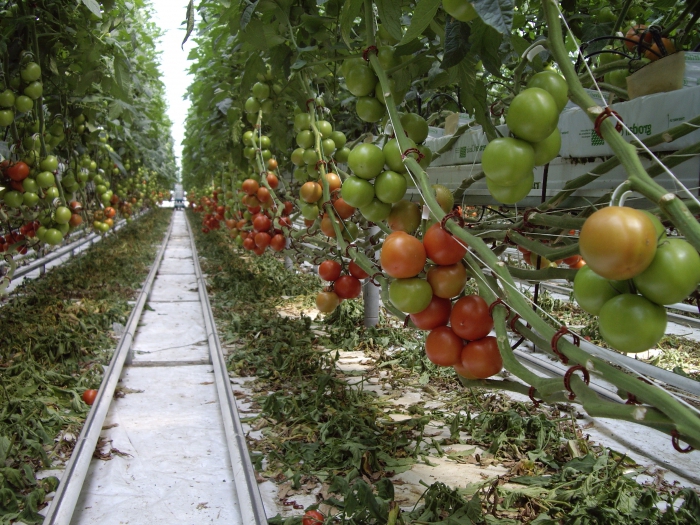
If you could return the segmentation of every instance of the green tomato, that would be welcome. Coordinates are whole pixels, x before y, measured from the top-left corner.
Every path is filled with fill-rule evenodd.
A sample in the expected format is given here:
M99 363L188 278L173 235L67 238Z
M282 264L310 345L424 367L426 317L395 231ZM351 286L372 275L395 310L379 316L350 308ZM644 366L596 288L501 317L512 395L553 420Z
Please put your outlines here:
M384 171L375 179L374 188L376 196L381 202L392 204L399 202L405 195L407 187L407 183L404 175L391 171Z
M12 190L4 193L3 198L6 205L10 208L17 208L21 206L23 202L23 194L17 191Z
M42 171L48 171L53 172L57 170L58 166L58 159L56 156L50 155L43 159L40 163L40 167Z
M560 113L568 102L568 86L564 78L559 74L553 71L546 70L533 75L527 84L527 88L531 88L535 87L540 88L546 91L551 95L555 102Z
M40 199L37 193L25 191L23 195L23 202L26 206L31 207L37 204Z
M610 7L606 6L597 11L595 18L597 22L602 23L615 23L617 19L617 15L615 15Z
M61 224L67 224L72 216L72 212L68 207L64 206L58 206L55 211L53 218L56 223Z
M22 93L33 100L36 100L42 96L43 92L43 86L41 82L35 81L26 86Z
M421 218L421 207L416 203L406 200L402 200L393 205L391 213L387 220L387 224L392 231L402 231L411 234L417 229L420 224Z
M604 75L604 81L612 85L623 89L627 89L627 78L630 73L628 69L622 69L609 72Z
M505 204L514 204L527 196L533 187L534 183L534 173L532 170L529 175L524 176L518 183L508 186L502 186L494 182L487 177L486 180L488 190L496 201Z
M411 140L417 144L421 143L428 137L429 127L426 120L418 114L412 113L404 113L400 119L402 126Z
M0 127L7 127L11 125L14 120L14 114L12 110L8 109L4 110L0 110Z
M331 138L331 135L333 132L332 124L325 120L317 120L316 125L318 131L321 135L323 139Z
M63 235L59 229L53 228L49 228L44 232L43 239L47 244L52 245L57 245L61 243L63 239Z
M662 223L657 216L646 210L640 210L649 217L654 225L656 231L657 237L657 243L661 242L667 238L666 230Z
M309 148L304 151L303 156L303 160L304 164L309 165L315 165L319 161L319 157L317 153L314 148Z
M349 177L343 182L341 190L341 195L344 201L351 206L358 208L361 208L368 205L374 200L375 194L374 188L372 184L366 180L354 176Z
M377 56L381 66L382 66L382 69L387 70L397 66L401 64L401 58L395 55L395 50L393 46L385 46L379 45L377 52Z
M342 147L336 151L334 156L335 160L339 163L346 163L348 162L351 151L348 147Z
M527 142L509 137L495 139L488 144L484 150L482 157L482 168L488 180L499 186L511 186L522 183L525 178L529 178L535 165L535 156L533 147Z
M55 178L53 174L49 171L41 171L36 177L36 181L40 188L44 189L53 186L55 183Z
M264 135L261 135L259 141L259 147L262 149L269 149L271 146L271 140L268 136Z
M21 113L25 113L32 110L34 106L34 103L32 99L25 95L21 95L15 98L15 107L17 111Z
M599 331L604 340L614 348L625 353L632 353L643 352L656 345L664 335L667 322L667 316L665 308L648 300L641 296L629 294L621 294L607 301L600 310L599 317Z
M380 121L384 117L386 112L385 107L377 98L369 96L365 96L363 97L359 97L356 102L356 111L359 118L364 121L372 123Z
M382 150L378 146L368 143L361 143L353 148L349 155L348 162L348 167L353 171L354 175L362 179L370 180L376 177L382 172L385 162L385 156Z
M390 214L392 208L392 204L385 203L375 198L371 203L360 208L360 212L368 221L376 223L387 219Z
M667 305L680 302L695 290L700 280L700 254L687 242L680 239L665 239L657 248L655 256L651 263L644 271L633 278L634 283L638 290L643 296L657 304Z
M578 304L583 310L592 315L598 315L604 304L610 299L622 293L629 292L629 287L626 281L614 281L603 278L594 272L590 267L586 265L579 269L575 276L573 290L574 298Z
M272 153L270 149L262 149L261 152L262 159L266 162L267 161L271 158L272 158Z
M536 87L523 90L512 100L506 116L506 123L508 127L518 138L531 142L539 142L547 138L557 127L559 112L555 99L546 90Z
M363 97L368 95L374 91L377 83L377 78L373 70L365 64L359 63L353 63L346 69L345 79L347 88L355 97Z
M478 16L478 15L472 4L467 0L442 0L443 8L449 15L458 20L464 22L469 22Z
M10 108L14 105L15 101L15 95L13 91L9 89L5 89L7 90L0 92L0 107L5 108Z
M446 213L451 212L454 205L454 198L451 191L445 186L440 184L434 184L431 186L434 192L435 197L442 210Z
M323 139L321 142L321 148L325 156L332 156L336 149L336 146L334 142L331 138L326 138L328 139Z
M56 227L62 234L64 236L67 234L70 229L70 225L67 223L63 223L61 224L57 224Z
M253 97L249 97L246 101L244 105L245 111L249 114L253 114L258 112L261 108L260 102Z
M319 209L316 204L302 203L300 207L300 210L303 217L308 220L315 220L319 215Z
M296 141L297 145L301 148L307 149L313 147L315 141L313 132L309 130L301 130L296 136Z
M305 148L296 148L292 153L290 157L293 164L297 166L302 166L305 164L304 159Z
M253 95L258 101L262 101L268 98L270 94L270 88L268 84L262 82L258 82L253 85L252 90Z
M50 202L59 197L59 192L57 187L53 186L46 189L45 194L45 200Z
M311 126L311 115L308 113L297 113L294 118L294 128L297 132L306 130L310 130Z
M541 166L546 164L558 156L561 146L561 135L559 130L557 127L548 138L540 142L531 144L535 154L534 161L536 166Z
M254 146L254 144L253 139L254 135L252 131L248 130L249 131L244 132L242 136L242 141L245 146Z
M35 180L29 177L26 177L22 182L23 188L25 192L29 192L38 193L39 188L38 185Z
M39 80L41 76L41 67L37 63L33 62L27 62L19 73L23 81L27 82L31 82Z
M359 227L354 222L348 221L343 221L343 230L342 235L345 240L349 242L353 242L356 241L359 235Z
M398 173L405 173L408 171L403 163L402 152L398 140L394 138L388 141L384 146L383 150L386 160L386 164L389 168L389 169ZM411 139L406 139L409 144L408 150L409 149L417 148L415 144Z
M427 308L430 303L433 294L431 286L425 279L415 278L397 279L392 282L389 287L389 298L392 304L401 311L409 314L421 312Z
M429 167L432 161L433 156L432 151L427 146L421 145L417 145L417 149L421 152L422 156L419 161L419 165L425 170Z
M340 131L332 131L331 136L330 134L330 139L332 139L334 143L336 148L339 149L344 147L347 141L347 139L344 133Z

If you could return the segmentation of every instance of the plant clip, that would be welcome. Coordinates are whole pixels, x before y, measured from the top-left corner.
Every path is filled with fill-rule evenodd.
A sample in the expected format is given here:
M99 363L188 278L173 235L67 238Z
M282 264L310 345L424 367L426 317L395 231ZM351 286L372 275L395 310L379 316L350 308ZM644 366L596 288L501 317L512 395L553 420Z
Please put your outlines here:
M493 317L493 311L494 307L500 304L501 304L506 308L507 312L506 318L510 316L511 312L511 310L509 306L499 297L489 306L489 313L490 317Z
M318 172L319 165L322 164L325 166L327 165L327 162L324 160L322 159L316 162L318 163L315 164L315 168Z
M517 329L516 327L516 323L521 317L517 312L511 319L509 325L511 331L517 334L522 335Z
M561 337L569 332L573 337L573 342L576 346L580 346L580 341L578 335L571 333L568 328L563 324L557 331L554 335L551 341L551 348L553 352L559 357L563 364L567 364L570 360L558 350L558 342Z
M450 219L456 219L460 227L464 227L464 220L458 210L453 210L444 216L441 221L440 225L443 230L447 231L445 225L446 227L446 222Z
M374 52L377 56L378 54L378 50L377 46L372 45L374 46L370 46L363 50L362 56L365 61L369 62L369 52Z
M305 105L308 113L309 109L309 103L313 103L315 108L316 101L315 98L310 98L306 100Z
M369 281L375 286L379 287L380 285L375 279L376 276L380 276L383 275L383 272L378 272L369 277Z
M494 111L494 107L502 101L498 100L497 100L489 106L489 110L492 116L497 117L503 116L504 110L503 106L501 106L500 111L501 112L498 112Z
M673 429L671 432L672 444L675 450L681 453L689 453L695 449L689 445L685 448L681 448L679 443L680 435L677 430Z
M594 130L597 135L602 139L603 138L600 131L600 127L603 121L607 118L613 115L617 116L618 121L615 126L616 131L621 132L622 130L622 125L621 123L622 119L619 114L615 111L610 109L610 107L606 107L598 116L595 121L594 126Z
M579 370L582 371L584 381L587 386L590 381L589 373L587 369L581 365L575 365L567 370L564 376L564 384L565 388L569 393L568 400L573 400L576 396L571 389L570 384L571 377L575 371Z
M536 227L536 225L534 225L529 222L529 218L532 213L536 213L540 211L535 208L527 208L523 213L522 219L523 221L523 228L530 227L528 228Z
M528 393L529 396L532 401L535 408L539 407L539 405L543 402L540 400L535 399L534 395L535 391L536 390L534 386L530 386Z
M403 160L408 157L409 153L415 153L419 156L418 157L417 159L419 163L424 157L424 155L416 148L410 148L408 149L402 153L402 160Z

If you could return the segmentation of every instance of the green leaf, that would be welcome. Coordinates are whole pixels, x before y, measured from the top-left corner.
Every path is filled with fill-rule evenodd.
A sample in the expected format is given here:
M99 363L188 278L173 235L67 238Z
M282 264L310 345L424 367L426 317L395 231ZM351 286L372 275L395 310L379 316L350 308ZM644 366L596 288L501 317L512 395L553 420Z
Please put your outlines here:
M445 47L442 64L442 69L447 69L456 65L463 60L468 53L471 47L470 39L471 29L469 24L457 20L450 17L447 21L445 29Z
M513 22L514 8L514 4L513 0L474 0L472 4L482 21L493 28L500 33L507 34L511 32Z
M421 35L425 29L429 26L441 4L441 0L419 0L416 6L411 19L411 23L406 32L399 43L399 45L403 45L413 40Z
M101 10L99 4L96 0L81 0L81 1L93 14L99 18L102 18L102 15Z
M0 465L4 465L9 451L11 446L10 439L5 436L0 436Z
M360 10L363 5L363 0L349 0L344 3L340 16L341 36L348 47L351 48L352 44L350 33L354 23L355 19L359 14Z
M498 51L502 41L503 35L499 33L492 27L479 20L475 20L472 26L471 42L473 46L472 51L479 56L486 70L498 78L502 76L500 70L502 63Z
M258 53L252 53L245 64L244 71L241 82L239 93L245 94L249 92L253 85L257 80L257 74L265 74L265 65L262 59Z
M190 1L187 7L186 14L186 34L180 47L184 49L184 44L188 39L192 32L194 28L194 0L190 0Z
M375 0L379 16L383 27L388 31L391 36L397 40L401 40L403 35L401 27L401 3L394 0Z
M252 2L248 1L246 6L243 11L241 15L240 24L241 29L246 29L251 20L257 6L259 0Z

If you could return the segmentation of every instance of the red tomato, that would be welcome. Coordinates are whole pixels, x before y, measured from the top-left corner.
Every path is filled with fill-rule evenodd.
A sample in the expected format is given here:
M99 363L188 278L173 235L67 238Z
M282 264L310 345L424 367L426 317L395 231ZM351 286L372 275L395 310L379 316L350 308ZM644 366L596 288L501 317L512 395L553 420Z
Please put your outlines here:
M332 221L328 214L324 214L320 224L320 228L323 233L327 236L332 238L336 238L336 233L333 227ZM342 224L341 227L342 230Z
M434 223L426 232L423 239L423 243L427 257L439 265L451 265L460 261L467 251L465 247L454 237L449 233L443 229L439 223Z
M82 400L88 405L92 405L94 402L98 393L98 391L94 389L88 389L83 392L82 396Z
M276 189L277 188L279 184L279 180L277 176L273 173L272 172L268 172L266 176L266 179L268 184L272 189ZM273 160L275 159L271 159L269 160Z
M246 179L242 184L242 189L246 194L251 196L256 194L259 187L259 183L253 179Z
M304 515L302 521L302 525L322 525L324 522L324 515L320 512L316 510L308 510Z
M470 342L462 348L461 357L461 363L467 373L478 379L484 379L496 374L502 369L503 363L497 343L496 337L489 336L478 340Z
M254 240L256 247L264 249L270 244L271 238L270 234L266 232L260 232L255 234Z
M342 268L341 264L336 261L332 260L326 260L319 265L318 272L319 276L324 280L329 282L336 281L340 277Z
M349 273L354 277L361 280L367 278L369 275L358 265L353 261L351 261L348 268Z
M426 339L426 354L430 361L439 366L452 366L461 363L461 356L464 343L460 337L454 333L450 327L446 326L441 326L432 330L428 335Z
M256 232L265 232L269 231L272 225L272 221L266 215L258 214L253 221L253 227Z
M350 206L343 198L338 198L333 202L333 206L338 216L342 219L348 219L353 215L357 208Z
M243 243L243 247L247 250L252 250L256 247L255 242L253 236L248 236L244 239Z
M425 309L417 313L410 314L410 317L416 327L423 330L432 330L440 326L444 326L448 324L452 307L451 301L434 295L433 296L430 303Z
M414 277L422 271L426 261L426 253L422 242L407 233L400 231L396 231L387 236L385 240L381 251L380 260L382 269L390 276L396 278L407 278Z
M471 341L483 338L493 329L493 320L489 314L489 307L485 300L477 295L469 295L461 298L454 304L450 318L450 323L454 332L465 340Z
M286 239L284 235L278 233L273 236L270 241L270 246L274 251L279 252L285 248L286 244Z
M336 280L334 284L334 290L340 299L352 299L357 298L361 294L362 286L358 279L349 275L343 275Z
M11 180L16 181L21 181L25 179L30 173L30 169L28 165L23 161L19 161L11 165L5 169L5 173Z

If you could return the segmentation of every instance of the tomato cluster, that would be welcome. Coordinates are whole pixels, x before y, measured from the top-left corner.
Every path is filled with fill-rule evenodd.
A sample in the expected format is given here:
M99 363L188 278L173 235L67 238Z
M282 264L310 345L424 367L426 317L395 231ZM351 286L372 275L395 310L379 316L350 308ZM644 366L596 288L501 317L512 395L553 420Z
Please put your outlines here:
M528 83L528 87L513 98L506 116L506 124L515 137L504 137L493 140L485 148L482 158L482 165L489 191L497 201L507 204L514 204L526 196L533 187L534 179L534 167L546 164L557 156L561 146L561 136L557 127L559 114L568 101L568 87L565 80L558 74L552 71L542 71L534 75Z
M664 306L681 301L694 291L700 282L700 254L687 242L680 239L668 239L660 221L652 215L629 207L612 206L596 211L587 219L581 231L579 243L582 254L588 265L579 270L574 281L574 296L578 304L588 313L599 316L599 328L601 335L606 342L622 352L633 353L644 351L655 345L665 333L667 318Z
M353 260L349 264L346 273L343 273L343 266L338 261L332 260L326 260L319 265L318 271L319 275L322 279L331 283L331 285L318 294L316 298L316 305L320 312L325 313L329 313L335 310L342 300L347 299L354 299L360 297L362 290L362 285L361 280L367 278L368 274L363 270Z

